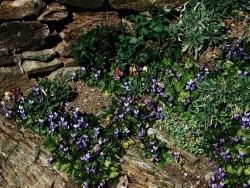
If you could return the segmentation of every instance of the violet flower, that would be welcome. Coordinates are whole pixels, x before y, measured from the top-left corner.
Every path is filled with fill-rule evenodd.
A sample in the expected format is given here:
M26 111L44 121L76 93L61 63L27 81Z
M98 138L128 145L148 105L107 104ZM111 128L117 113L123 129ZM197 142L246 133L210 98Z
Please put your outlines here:
M239 151L239 153L238 158L242 160L244 159L245 153L241 151Z
M84 182L82 185L82 188L89 188L88 183Z
M192 92L192 91L196 90L196 86L197 87L195 82L191 79L186 83L186 90L188 90Z
M90 161L91 157L89 153L85 154L87 155L81 157L80 159L82 163L86 163Z
M246 75L249 73L246 71L238 70L237 72L239 77L243 78L247 76Z

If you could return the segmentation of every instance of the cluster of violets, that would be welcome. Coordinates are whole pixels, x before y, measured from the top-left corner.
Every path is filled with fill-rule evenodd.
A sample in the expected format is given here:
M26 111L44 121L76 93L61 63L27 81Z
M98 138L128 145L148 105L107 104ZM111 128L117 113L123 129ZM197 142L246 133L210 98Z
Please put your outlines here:
M158 148L155 144L155 141L152 141L148 143L148 145L150 149L152 156L152 161L156 162L157 160L158 162L158 157L159 153L158 152Z
M24 121L27 120L27 115L25 111L24 105L25 101L25 99L26 98L22 97L19 100L19 104L15 112L11 110L4 104L3 103L2 109L5 113L4 117L8 119L10 119L14 116L12 115L17 115L20 119ZM38 98L39 102L42 102L44 97L43 95L44 93L43 88L39 87L37 83L32 89L33 94ZM15 102L18 96L19 95L12 95L10 101L11 102ZM29 100L28 102L30 109L34 105L34 101L33 100Z
M7 108L8 107L4 104L3 103L2 109L5 114L4 115L5 118L10 119L11 119L13 115L13 111Z
M130 137L132 135L136 136L138 140L143 141L146 136L146 130L145 123L153 119L153 121L157 120L161 120L163 119L162 108L159 107L155 105L151 99L146 99L142 102L141 107L137 106L139 105L135 103L134 102L131 97L121 97L118 101L118 107L115 108L113 112L113 116L110 121L111 126L112 125L117 125L114 127L116 127L113 133L113 137L115 138L119 138L121 139ZM148 145L149 149L151 152L152 158L154 162L158 161L158 151L156 145L155 147L155 142L150 142ZM131 117L135 118L137 119L135 123L133 122L130 123L126 121L129 121ZM134 131L134 126L138 128L137 129L136 133L132 131ZM126 124L123 122L127 122Z
M242 136L236 136L227 139L226 136L227 131L224 128L222 131L222 135L223 135L219 142L212 145L213 149L212 153L214 158L221 158L224 163L227 164L238 161L239 162L245 165L250 165L250 160L246 161L248 160L245 159L246 155L243 151L239 149L237 154L236 154L226 147L229 143L230 147L235 147L239 144L244 144L246 139ZM224 183L224 181L227 176L225 170L217 165L215 171L216 169L216 171L215 175L213 175L208 183L209 183L209 187L214 188L223 188L227 186ZM250 127L250 117L249 119L250 112L246 113L244 113L242 117L239 113L238 113L233 116L233 120L240 121L240 128L245 128L249 129ZM247 183L243 183L241 187L243 188L247 188L248 184Z
M216 166L215 169L215 175L212 176L208 183L209 183L209 188L224 188L225 186L225 184L223 182L226 176L226 175L223 169L218 166ZM217 183L217 178L219 181L219 183Z
M233 115L233 119L237 121L237 120L241 120L240 127L241 128L243 128L250 129L250 112L244 112L242 116L240 113L237 113Z
M236 42L237 43L231 44L227 44L223 46L223 49L228 51L227 55L226 53L226 58L229 59L235 59L239 58L240 59L249 60L250 58L249 54L247 53L246 48L245 50L242 46L243 38L241 37L239 37Z
M97 158L104 159L106 155L103 151L104 147L109 143L110 139L108 138L103 138L100 136L103 128L99 126L94 127L90 126L86 120L79 113L79 108L76 108L71 115L71 119L66 120L65 118L61 116L56 112L47 114L44 118L39 120L39 126L44 126L49 124L50 128L49 134L53 135L57 135L58 129L63 129L66 134L68 135L60 136L59 140L59 144L57 150L63 154L63 156L72 161L77 160L81 161L81 162L85 167L86 173L89 175L94 175L98 171L98 166L94 165L93 161ZM102 182L97 187L101 188L107 187L105 182ZM78 156L72 148L76 148L77 152L82 152L82 156ZM67 102L65 105L65 110L69 110L69 105ZM82 186L85 187L89 187L88 183L84 182ZM50 163L54 161L54 157L47 160ZM92 136L87 134L89 131L93 132Z
M86 164L86 173L89 175L97 174L98 166L92 165L95 163L91 163L97 157L104 159L106 155L102 150L109 143L110 139L101 137L101 133L103 130L102 126L91 127L85 119L85 118L81 116L79 112L79 108L76 108L71 114L59 114L58 112L46 113L44 117L39 119L37 125L41 127L49 126L49 134L53 136L53 135L57 135L59 130L67 134L66 137L63 133L59 139L59 144L57 150L59 153L63 154L63 156L72 161L77 160L81 161L82 164ZM22 121L26 121L27 117L26 112L24 108L25 103L28 103L30 109L32 108L34 101L30 100L26 102L26 99L23 97L19 99L19 104L15 112L9 110L4 104L2 108L5 113L5 118L11 118L14 114L18 116ZM43 88L39 87L37 83L32 89L33 94L39 99L37 100L43 102L44 93ZM75 145L76 151L82 151L82 156L78 156L74 153L72 145ZM47 160L50 165L57 159L55 157L51 157ZM103 180L98 186L98 188L102 188L106 187L106 183ZM65 112L69 112L70 108L69 103L65 103ZM89 187L87 182L83 183L83 187ZM92 136L87 134L89 130L94 133ZM70 115L70 119L68 116ZM86 132L86 134L83 133Z
M158 82L157 81L155 78L152 78L151 81L151 92L158 94L156 95L159 96L165 99L169 97L168 95L164 93L164 85ZM171 101L171 98L168 99Z
M94 76L95 80L99 80L101 77L101 70L99 70L95 68L91 68L91 70L94 74Z

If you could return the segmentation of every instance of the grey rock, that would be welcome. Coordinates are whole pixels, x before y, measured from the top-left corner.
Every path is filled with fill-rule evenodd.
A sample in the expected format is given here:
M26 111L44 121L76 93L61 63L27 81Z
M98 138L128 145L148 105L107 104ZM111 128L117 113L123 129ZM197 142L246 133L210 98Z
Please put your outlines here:
M40 22L34 21L20 22L22 21L10 21L12 22L7 22L0 25L0 51L4 49L8 49L8 50L12 51L15 49L17 53L22 52L28 50L32 50L30 51L42 49L46 44L47 43L46 38L50 36L50 32L49 27L45 24L41 24Z
M59 57L60 61L62 61L64 65L64 67L76 67L78 65L75 61L74 58L70 58L60 57L60 59Z
M13 59L11 55L12 55L11 50L4 48L0 48L0 66L8 66L12 64L13 64Z
M0 9L0 19L8 20L19 19L24 18L30 16L36 16L41 12L44 7L45 9L45 5L42 0L15 0L13 1L5 1L1 2Z
M59 56L69 57L73 57L73 53L72 48L70 45L70 44L63 40L62 42L58 43L56 47L55 46L55 51L59 54L61 55Z
M51 3L37 19L38 21L45 22L50 22L59 21L64 19L68 17L68 13L67 9L64 5L57 3Z
M79 72L81 69L81 67L64 67L62 68L61 68L51 73L48 77L48 79L52 80L56 78L58 78L64 81L68 75L72 74L74 72Z
M46 72L54 71L55 70L59 67L63 65L61 61L57 58L50 62L33 61L29 60L24 61L22 65L24 72L28 74L29 75L37 73Z
M170 177L164 172L162 168L158 167L153 163L146 159L142 159L137 152L129 150L128 150L124 157L122 158L126 161L122 164L122 170L129 176L130 182L129 187L138 188L181 188L180 182L176 179L174 177Z
M80 7L86 8L93 9L99 8L103 6L104 0L90 0L92 1L88 0L57 0L57 2L62 3L63 3L75 6Z
M96 25L102 24L106 26L110 27L110 29L116 31L121 29L122 25L121 20L119 17L118 13L113 11L114 12L78 12L73 13L73 22L65 26L67 27L61 32L59 34L63 40L64 40L71 45L75 43L81 37L85 34L92 29L93 29L98 26Z
M2 93L2 94L7 91L9 91L17 86L24 90L25 90L31 87L35 84L35 81L29 79L28 75L24 74L22 74L19 68L20 67L0 67L0 93Z
M52 58L56 56L56 53L54 49L44 49L46 50L36 51L26 51L21 54L22 59L28 60L41 61L48 61L52 59Z

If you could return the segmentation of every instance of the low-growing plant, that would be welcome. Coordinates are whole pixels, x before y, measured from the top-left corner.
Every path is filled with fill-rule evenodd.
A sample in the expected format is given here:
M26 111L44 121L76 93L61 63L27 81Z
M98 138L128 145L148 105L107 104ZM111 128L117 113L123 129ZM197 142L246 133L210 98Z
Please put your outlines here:
M36 132L44 134L48 131L48 127L42 126L37 126L43 119L47 115L52 115L56 111L60 111L65 101L69 101L73 99L75 94L71 88L66 84L61 83L58 79L51 81L47 79L39 79L38 83L33 87L31 92L25 97L20 97L13 106L11 110L12 112L12 118L16 118L15 119L19 126L23 127L33 132Z
M204 47L211 45L216 45L224 39L222 37L224 25L221 19L223 15L219 12L214 9L210 10L203 2L199 2L191 9L185 10L180 21L175 24L171 24L168 28L169 35L176 40L181 40L182 42L183 49L188 49L191 54L194 55L194 58L197 59L199 54Z
M80 65L85 67L85 68L89 69L93 68L97 70L102 70L108 68L110 68L111 60L114 56L115 52L114 47L114 40L115 36L107 26L99 25L97 27L93 29L88 32L81 38L79 40L77 44L73 46L74 56L75 61Z

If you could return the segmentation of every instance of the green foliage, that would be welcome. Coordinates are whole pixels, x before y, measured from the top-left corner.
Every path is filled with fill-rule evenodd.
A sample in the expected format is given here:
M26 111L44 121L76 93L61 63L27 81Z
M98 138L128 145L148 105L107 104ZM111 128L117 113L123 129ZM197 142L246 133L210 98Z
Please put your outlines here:
M48 132L49 126L35 126L39 123L39 119L42 120L46 114L50 114L61 109L65 101L71 101L74 97L74 93L72 89L66 84L61 83L58 79L51 81L47 79L39 79L38 84L33 87L31 92L24 98L20 98L18 102L13 106L13 110L16 112L15 117L18 125L30 130L30 131L45 134Z
M179 38L182 40L182 44L184 48L188 48L189 52L194 55L195 59L199 58L198 57L198 53L206 46L211 45L215 45L222 41L222 37L224 24L221 20L223 16L222 12L215 9L211 9L207 7L205 3L199 2L193 7L185 10L183 14L180 22L175 24L170 25L168 28L169 35L176 39ZM221 6L216 6L219 7Z
M94 29L93 29L83 36L73 48L75 60L78 64L87 68L95 68L99 70L100 69L106 68L110 63L110 58L114 56L113 45L114 44L112 32L110 30L107 26L99 25Z

